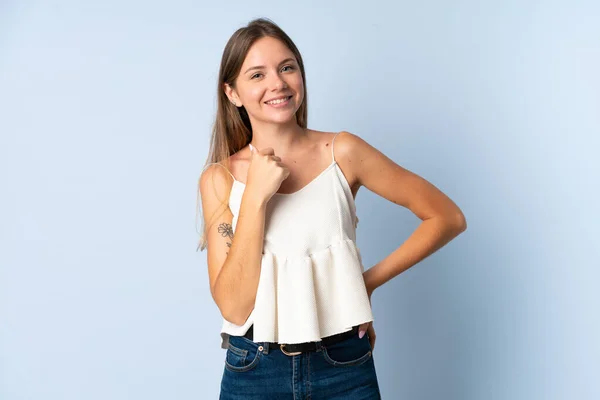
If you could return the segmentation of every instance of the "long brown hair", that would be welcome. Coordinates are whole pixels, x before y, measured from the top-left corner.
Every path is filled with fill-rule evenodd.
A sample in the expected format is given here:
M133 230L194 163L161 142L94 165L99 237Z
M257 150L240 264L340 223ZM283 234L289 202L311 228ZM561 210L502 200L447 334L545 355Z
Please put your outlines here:
M235 89L235 81L239 74L243 63L250 48L258 39L265 37L272 37L284 43L294 55L298 63L304 86L304 99L296 113L296 120L298 125L303 128L307 128L307 98L305 70L301 54L292 40L282 29L271 20L264 18L260 18L251 21L248 25L237 30L228 41L223 52L220 66L217 89L217 111L211 137L208 156L202 171L210 164L215 163L223 164L229 171L229 157L248 145L252 139L252 127L247 113L244 107L237 107L230 102L224 91L224 85L228 84ZM201 236L197 250L203 250L207 247L206 227L210 226L202 217ZM200 179L198 185L198 194L196 204L196 227L198 220L198 213L201 209L200 205ZM223 210L229 205L225 204Z

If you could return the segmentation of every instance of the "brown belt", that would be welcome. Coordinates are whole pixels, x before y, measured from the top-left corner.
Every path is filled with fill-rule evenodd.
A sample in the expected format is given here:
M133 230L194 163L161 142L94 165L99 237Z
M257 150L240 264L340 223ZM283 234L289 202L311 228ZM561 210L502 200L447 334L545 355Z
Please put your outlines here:
M313 351L317 351L317 343L319 343L323 346L332 345L358 334L358 324L349 331L322 338L320 342L310 342L291 344L283 344L272 342L266 342L270 348L280 348L284 354L291 355L297 355L303 352ZM253 341L253 324L248 330L244 336L246 338Z

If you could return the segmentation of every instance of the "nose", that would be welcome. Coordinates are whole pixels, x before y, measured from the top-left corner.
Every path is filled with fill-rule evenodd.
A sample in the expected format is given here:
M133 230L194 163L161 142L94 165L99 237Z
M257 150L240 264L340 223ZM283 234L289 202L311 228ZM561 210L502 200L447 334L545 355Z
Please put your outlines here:
M272 74L274 77L272 83L273 91L276 91L287 88L287 84L283 78L278 74Z

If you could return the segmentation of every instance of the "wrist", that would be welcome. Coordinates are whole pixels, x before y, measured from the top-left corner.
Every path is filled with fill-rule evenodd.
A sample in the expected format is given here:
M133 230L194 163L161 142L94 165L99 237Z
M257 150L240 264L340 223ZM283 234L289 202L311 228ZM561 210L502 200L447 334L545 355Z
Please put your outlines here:
M244 203L247 203L253 210L258 211L264 210L266 207L267 201L253 194L252 195L252 191L246 190L243 195L243 199Z
M363 273L363 277L365 284L366 289L369 296L370 297L376 288L377 287L373 281L372 276L372 271L373 267L372 267Z

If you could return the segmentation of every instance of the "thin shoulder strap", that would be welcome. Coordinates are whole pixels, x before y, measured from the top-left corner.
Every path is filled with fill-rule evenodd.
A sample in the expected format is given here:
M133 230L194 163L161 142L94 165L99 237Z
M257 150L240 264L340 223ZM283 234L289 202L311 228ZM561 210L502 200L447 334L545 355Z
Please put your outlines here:
M335 138L342 132L337 132L339 133L336 133L332 141L331 151L332 155L332 163L335 162L334 147Z
M202 172L203 174L205 170L208 166L213 165L218 165L224 168L231 176L234 180L236 180L232 173L226 168L226 167L219 163L209 163L203 168Z

